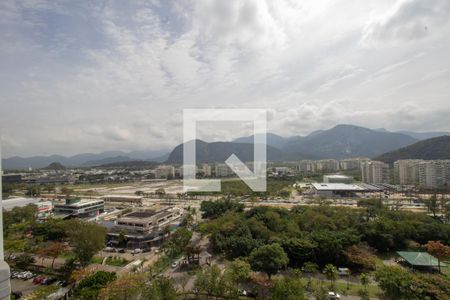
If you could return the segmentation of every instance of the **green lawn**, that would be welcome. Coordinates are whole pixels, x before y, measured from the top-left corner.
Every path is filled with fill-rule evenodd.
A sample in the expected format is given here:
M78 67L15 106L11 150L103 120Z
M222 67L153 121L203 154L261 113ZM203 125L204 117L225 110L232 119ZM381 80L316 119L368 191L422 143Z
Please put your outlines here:
M361 284L357 284L351 283L348 284L348 290L347 287L347 283L343 282L335 282L334 284L334 288L338 293L342 294L353 295L358 296L358 292L359 290L364 288ZM381 289L376 285L370 285L370 284L366 287L370 297L377 297L381 293ZM322 282L318 279L313 278L311 281L313 287L318 287L321 283L325 288L330 289L330 282L327 280L323 280ZM308 282L308 278L302 278L302 280L306 286Z
M105 262L107 265L116 266L122 267L127 265L129 262L129 261L123 258L117 257L108 257Z
M76 258L75 257L74 253L69 251L68 252L64 252L58 256L60 257L58 258L62 258L67 260L72 259Z
M96 256L92 257L92 258L90 262L94 264L102 264L103 260L103 258L99 256Z

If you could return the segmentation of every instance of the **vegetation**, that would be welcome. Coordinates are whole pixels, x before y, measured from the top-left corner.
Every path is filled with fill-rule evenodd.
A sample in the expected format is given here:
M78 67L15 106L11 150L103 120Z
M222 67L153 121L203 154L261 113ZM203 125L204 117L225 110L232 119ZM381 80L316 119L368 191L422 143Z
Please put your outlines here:
M250 253L249 260L253 270L265 272L269 277L269 279L279 270L287 266L289 260L287 255L279 244L275 243L273 244L265 245L255 249Z
M69 243L73 248L74 253L79 262L83 265L87 265L95 254L104 247L105 240L106 234L106 229L103 227L93 223L88 223L78 219L72 219L65 222L63 226L67 235Z
M103 288L110 282L116 280L116 273L112 272L99 271L82 279L77 286L74 292L75 299L97 299L100 291Z
M224 214L225 212L229 211L242 212L244 208L244 205L235 201L233 201L229 199L224 199L226 200L208 201L203 201L201 204L200 209L202 212L202 217L205 218L216 218Z
M272 287L270 290L270 299L275 300L306 300L307 298L304 291L304 287L302 282L299 278L293 277L283 277L281 278L276 278Z

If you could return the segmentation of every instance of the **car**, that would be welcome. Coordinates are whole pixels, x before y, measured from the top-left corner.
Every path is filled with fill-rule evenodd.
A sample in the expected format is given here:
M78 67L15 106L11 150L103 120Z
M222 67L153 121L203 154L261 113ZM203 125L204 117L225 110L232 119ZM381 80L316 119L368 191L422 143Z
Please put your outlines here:
M56 284L56 285L60 286L65 287L68 285L67 281L63 280L59 280L61 281L57 281Z
M341 297L338 293L331 291L328 292L328 297L330 300L333 299L341 299Z
M46 285L50 285L56 282L56 278L50 277L48 278L47 278L41 282L41 284Z
M138 248L135 249L130 252L133 254L143 253L141 252L143 252L142 249Z
M45 276L41 275L38 276L33 279L33 283L36 284L41 284L46 278Z
M105 247L103 251L106 252L116 252L116 249L112 247Z
M175 268L179 265L178 264L177 262L173 262L171 266L173 267L171 268Z
M18 271L12 271L10 275L12 279L13 278L17 278L19 273Z
M122 248L123 249L119 249L118 252L121 253L126 253L126 250Z
M338 268L338 274L341 276L348 276L350 275L350 271L349 268Z
M26 280L30 279L34 276L32 272L28 271L26 271L18 273L17 278L20 279Z

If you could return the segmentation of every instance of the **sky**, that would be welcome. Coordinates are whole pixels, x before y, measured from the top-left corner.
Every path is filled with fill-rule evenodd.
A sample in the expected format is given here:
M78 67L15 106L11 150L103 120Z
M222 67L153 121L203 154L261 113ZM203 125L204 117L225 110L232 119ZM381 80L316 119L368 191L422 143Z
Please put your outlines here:
M450 130L450 0L341 0L275 0L233 0L89 1L1 0L0 5L0 120L3 157L54 154L72 155L77 153L125 150L167 149L182 141L182 111L186 108L264 108L268 110L268 130L284 136L303 135L318 129L326 129L342 123L392 130L412 130L417 131ZM240 126L241 130L222 130L211 124L200 138L211 140L226 140L236 136L248 134L249 126Z

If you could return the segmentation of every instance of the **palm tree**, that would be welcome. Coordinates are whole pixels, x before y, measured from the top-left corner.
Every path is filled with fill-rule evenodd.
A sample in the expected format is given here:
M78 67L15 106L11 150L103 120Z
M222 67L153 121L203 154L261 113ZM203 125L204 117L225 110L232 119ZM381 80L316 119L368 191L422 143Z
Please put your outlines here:
M308 286L310 287L312 283L312 277L317 273L319 268L318 265L312 262L305 262L302 269L303 269L303 271L309 274L308 277Z
M327 264L325 267L324 271L325 275L330 282L330 288L333 288L334 282L337 278L338 274L337 268L333 265L331 264Z
M369 283L370 279L367 273L364 273L360 275L360 281L363 286L365 291L367 291L367 286Z

